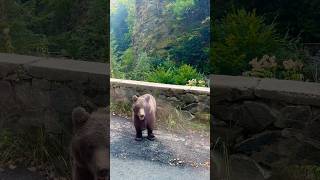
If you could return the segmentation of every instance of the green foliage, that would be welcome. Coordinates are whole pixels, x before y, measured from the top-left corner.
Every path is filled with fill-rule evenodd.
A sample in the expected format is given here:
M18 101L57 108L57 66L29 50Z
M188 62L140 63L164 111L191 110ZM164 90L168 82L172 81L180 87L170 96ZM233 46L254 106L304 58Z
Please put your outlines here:
M122 68L120 69L124 72L128 72L132 70L134 65L134 57L135 59L134 53L132 48L129 48L125 51L124 51L123 55L121 57Z
M174 78L176 83L179 84L184 85L188 83L188 80L195 79L202 79L201 75L198 73L196 69L189 65L185 65L187 64L181 66L177 69L176 74Z
M59 0L46 1L30 0L22 1L0 1L0 7L6 10L0 12L0 51L35 55L40 55L63 56L71 58L103 62L107 61L108 50L106 49L108 40L106 23L108 19L107 15L108 7L108 1L104 0L98 0L86 1L79 3L74 0L67 0L63 1ZM3 33L4 31L9 33Z
M175 1L168 4L167 7L168 10L172 10L175 15L179 18L189 9L193 6L195 5L195 4L194 0L175 0Z
M129 48L130 42L131 41L129 33L129 25L127 22L128 15L128 11L126 8L126 6L121 4L122 5L118 5L117 9L118 10L114 12L110 19L110 28L111 26L110 32L114 37L115 42L117 47L116 50L120 53Z
M207 65L209 62L208 58L209 54L208 49L209 51L209 25L203 25L202 27L198 28L195 29L190 32L184 33L183 34L178 36L175 40L170 43L170 45L172 48L168 50L169 56L173 59L178 59L177 63L182 64L189 64L197 68L200 72L209 73L209 70Z
M146 80L148 75L151 71L151 64L150 57L148 57L146 53L141 53L138 58L137 61L137 62L132 71L132 72L129 73L129 76L131 79L144 81Z
M155 82L169 84L175 84L174 77L174 70L172 68L166 69L162 67L160 67L150 74L147 80L151 82Z
M303 42L314 42L318 43L320 39L320 33L319 31L320 27L319 20L320 16L319 12L320 6L320 1L316 0L307 0L309 1L302 0L298 0L290 2L283 0L274 0L264 1L256 0L248 1L242 0L238 1L230 0L226 0L221 2L221 4L226 4L232 1L235 7L243 7L250 11L256 9L258 15L264 15L267 23L276 22L278 32L284 35L288 33L291 37L301 36ZM222 11L226 11L226 9L222 9ZM221 5L217 7L218 9Z
M29 28L31 20L29 16L26 17L22 16L26 13L26 8L20 4L13 1L0 1L0 7L2 8L0 14L0 52L21 53L42 55L47 53L48 45L47 38L39 33L33 31Z
M274 24L266 25L263 18L256 16L256 12L247 12L243 9L232 12L222 19L221 22L216 22L215 28L213 29L215 40L213 43L213 50L212 64L214 68L214 73L236 75L240 74L248 69L248 62L255 57L259 57L265 54L273 54L281 48L282 41L276 33Z
M119 62L119 58L117 53L116 52L116 46L114 44L114 40L111 40L110 53L111 62L110 63L111 77L116 78L122 79L126 76L125 75L122 71L121 73L121 66Z
M188 81L193 79L198 80L201 82L201 79L203 82L203 76L197 72L197 70L191 66L186 64L179 67L178 68L173 66L174 67L166 68L164 66L157 68L154 72L150 73L147 80L153 82L157 82L161 83L170 84L187 85ZM202 87L202 84L198 84L201 85Z

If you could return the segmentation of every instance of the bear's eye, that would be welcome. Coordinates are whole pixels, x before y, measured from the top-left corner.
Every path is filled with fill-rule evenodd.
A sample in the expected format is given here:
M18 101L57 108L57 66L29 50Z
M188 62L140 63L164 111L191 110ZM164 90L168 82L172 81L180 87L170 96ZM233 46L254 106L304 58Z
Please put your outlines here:
M134 110L135 113L139 113L138 112L140 108L139 107L135 107Z

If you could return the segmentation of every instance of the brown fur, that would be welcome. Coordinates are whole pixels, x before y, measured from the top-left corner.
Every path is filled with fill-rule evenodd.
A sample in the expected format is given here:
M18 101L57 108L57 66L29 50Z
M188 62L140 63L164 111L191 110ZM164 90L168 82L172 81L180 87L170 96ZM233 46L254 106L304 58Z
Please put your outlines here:
M134 123L134 124L136 131L136 140L140 141L141 139L142 141L142 131L146 129L148 130L148 137L146 137L150 140L154 140L155 137L153 133L154 128L156 119L156 103L155 99L152 95L148 94L146 94L139 97L137 96L133 96L133 101L132 112L133 110L132 116ZM140 111L143 111L143 119L141 119L140 115L141 115Z
M94 112L90 115L83 107L78 107L73 110L72 114L73 128L73 135L71 143L71 154L73 162L72 167L72 180L102 180L109 179L109 153L107 141L108 141L108 135L107 122L108 114L100 112Z

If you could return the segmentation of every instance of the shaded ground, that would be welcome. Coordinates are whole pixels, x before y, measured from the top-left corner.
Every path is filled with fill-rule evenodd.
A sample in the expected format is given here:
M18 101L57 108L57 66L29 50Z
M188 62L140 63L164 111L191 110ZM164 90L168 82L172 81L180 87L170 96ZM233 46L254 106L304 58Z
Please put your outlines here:
M208 137L192 132L185 134L174 134L161 130L155 130L156 140L154 141L150 141L145 138L141 143L134 140L135 133L133 123L126 119L115 116L111 116L110 128L111 154L111 179L155 179L191 179L209 179L209 170L210 152L209 137Z

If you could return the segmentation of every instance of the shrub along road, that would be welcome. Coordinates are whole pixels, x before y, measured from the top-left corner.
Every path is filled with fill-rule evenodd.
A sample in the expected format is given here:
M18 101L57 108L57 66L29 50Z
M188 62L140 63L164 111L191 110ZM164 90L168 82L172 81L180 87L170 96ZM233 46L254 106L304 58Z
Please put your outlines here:
M135 133L133 123L129 120L115 116L111 116L110 128L111 156L111 170L111 179L155 179L159 180L163 179L170 180L177 180L181 179L185 180L192 179L209 179L209 168L210 152L209 137L190 131L190 133L173 134L163 130L155 130L156 140L154 141L150 141L145 138L140 142L134 141Z

